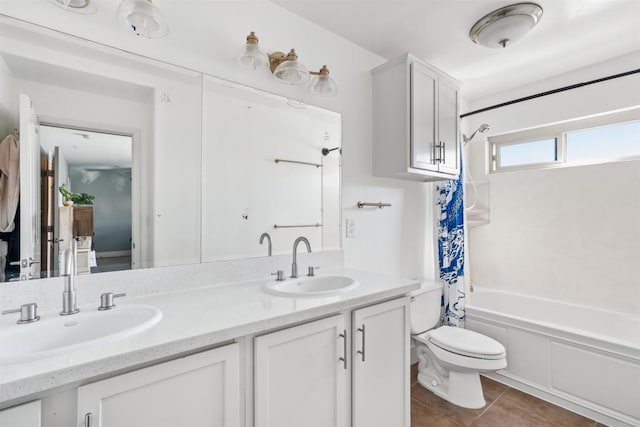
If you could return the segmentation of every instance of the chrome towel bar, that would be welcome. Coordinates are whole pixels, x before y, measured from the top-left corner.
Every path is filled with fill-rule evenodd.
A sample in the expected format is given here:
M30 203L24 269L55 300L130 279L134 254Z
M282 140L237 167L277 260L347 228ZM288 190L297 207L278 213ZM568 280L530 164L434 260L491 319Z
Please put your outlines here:
M381 203L383 202L374 203L362 202L361 201L357 202L357 208L372 207L376 207L380 209L384 207L391 207L391 203Z

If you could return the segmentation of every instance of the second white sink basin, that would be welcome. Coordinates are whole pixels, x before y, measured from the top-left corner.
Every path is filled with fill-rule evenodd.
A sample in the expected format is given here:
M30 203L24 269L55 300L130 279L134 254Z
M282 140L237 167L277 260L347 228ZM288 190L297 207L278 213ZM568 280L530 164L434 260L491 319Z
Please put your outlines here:
M346 292L353 289L359 285L355 279L344 276L335 276L325 276L305 277L294 279L288 279L284 281L270 281L265 286L265 291L276 295L285 296L330 296Z
M124 338L149 328L159 322L162 317L161 311L151 305L122 305L108 311L88 310L81 310L78 314L63 316L52 314L35 323L4 327L0 332L0 363L6 363L21 362L45 358L63 352L73 351L84 346L101 345L106 342Z

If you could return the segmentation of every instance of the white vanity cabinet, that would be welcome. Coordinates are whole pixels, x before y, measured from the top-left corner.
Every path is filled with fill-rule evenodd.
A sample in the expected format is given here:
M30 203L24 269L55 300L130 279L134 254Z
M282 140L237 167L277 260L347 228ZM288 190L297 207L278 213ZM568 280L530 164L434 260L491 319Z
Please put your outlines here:
M409 306L406 298L402 298L353 311L353 323L352 384L353 388L352 409L353 427L410 427L410 421L410 327Z
M409 334L408 299L401 298L354 311L347 315L342 314L256 337L254 342L255 364L254 383L255 427L340 427L344 426L363 427L408 427L410 419Z
M5 409L0 411L0 426L5 427L42 427L41 416L41 400L35 401Z
M343 360L349 356L345 316L342 314L256 337L254 341L254 399L255 427L349 427L349 421L347 409L349 404L348 393L349 372Z
M218 427L239 427L241 410L240 371L240 358L239 345L236 343L156 365L100 381L78 388L78 426L87 427L164 427L187 426Z
M423 181L433 181L457 178L460 170L459 109L459 83L453 78L421 61L410 54L406 54L371 71L373 82L373 170L375 175Z

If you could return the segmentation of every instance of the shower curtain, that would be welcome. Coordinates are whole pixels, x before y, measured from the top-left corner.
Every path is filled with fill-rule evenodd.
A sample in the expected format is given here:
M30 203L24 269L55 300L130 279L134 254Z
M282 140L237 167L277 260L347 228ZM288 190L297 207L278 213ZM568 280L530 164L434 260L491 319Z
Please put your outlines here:
M464 272L464 228L463 177L461 164L461 172L458 180L448 180L436 184L436 221L440 279L443 283L443 301L442 324L451 326L464 327L465 315L464 305L465 301L465 292L463 276Z

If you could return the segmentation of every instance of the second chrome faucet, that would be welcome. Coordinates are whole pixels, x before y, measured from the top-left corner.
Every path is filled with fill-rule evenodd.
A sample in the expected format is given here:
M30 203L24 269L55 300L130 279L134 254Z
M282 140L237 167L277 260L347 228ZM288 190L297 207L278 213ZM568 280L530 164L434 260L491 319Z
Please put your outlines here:
M297 269L297 247L300 242L304 242L306 246L308 254L312 252L310 244L306 237L300 236L294 241L293 246L293 257L291 274L290 278L298 278Z

